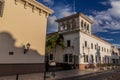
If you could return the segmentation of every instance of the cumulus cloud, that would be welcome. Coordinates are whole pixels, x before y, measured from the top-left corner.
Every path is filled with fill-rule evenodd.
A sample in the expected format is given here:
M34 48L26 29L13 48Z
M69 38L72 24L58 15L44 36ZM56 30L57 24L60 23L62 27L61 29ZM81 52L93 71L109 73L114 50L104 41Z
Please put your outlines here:
M54 15L51 15L48 19L47 33L55 32L59 29L58 28L57 22L54 21L59 18L60 18L71 15L72 13L72 8L67 5L62 5L64 4L56 6L52 9L55 11Z
M108 29L115 30L120 30L120 4L119 6L120 2L119 0L110 0L109 2L111 6L112 7L104 11L98 12L94 12L94 14L95 16L90 15L89 17L94 21L93 27L93 31L94 33L99 32L108 32Z
M110 4L109 5L112 7L108 9L103 11L98 12L96 11L93 12L94 16L92 15L88 15L90 19L91 18L94 22L93 27L92 26L92 30L94 33L101 32L107 32L111 29L112 30L120 30L120 7L119 3L120 5L120 0L107 0L105 3L105 1L100 4L106 5ZM53 32L57 31L57 23L55 21L56 19L64 17L72 14L73 12L72 13L72 9L69 5L65 5L64 3L57 5L53 7L54 12L55 11L54 15L50 16L48 19L48 27L47 31L49 32ZM53 0L42 0L45 2L53 5L54 4ZM114 35L114 32L113 33Z
M57 25L58 24L54 21L57 19L56 16L51 16L48 18L47 29L47 33L56 32L58 30Z

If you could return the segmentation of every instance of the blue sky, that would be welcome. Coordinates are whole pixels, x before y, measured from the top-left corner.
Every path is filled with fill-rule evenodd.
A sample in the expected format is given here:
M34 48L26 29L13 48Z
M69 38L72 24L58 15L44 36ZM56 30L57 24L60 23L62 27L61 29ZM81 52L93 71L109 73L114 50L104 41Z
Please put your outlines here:
M77 13L81 12L83 13L94 21L94 25L93 23L92 28L93 33L106 40L111 43L120 47L120 0L75 0L76 1L75 10ZM73 14L73 2L74 0L36 0L38 1L49 7L54 10L54 14L51 15L48 19L48 26L47 31L48 33L57 31L57 23L55 21L56 19Z

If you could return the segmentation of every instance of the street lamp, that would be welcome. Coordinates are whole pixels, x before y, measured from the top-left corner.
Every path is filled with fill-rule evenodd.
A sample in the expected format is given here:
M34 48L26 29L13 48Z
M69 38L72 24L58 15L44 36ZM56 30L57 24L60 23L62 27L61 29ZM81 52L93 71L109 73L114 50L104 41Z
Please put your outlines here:
M27 43L27 44L23 46L24 52L25 55L29 50L31 45L29 44L31 43Z
M52 75L54 78L55 76L55 72L54 67L56 66L56 62L54 61L52 61L48 64L53 67L52 70L53 68Z
M44 80L46 80L46 73L48 70L48 53L45 53L45 57L44 62L45 60L45 65L44 76Z

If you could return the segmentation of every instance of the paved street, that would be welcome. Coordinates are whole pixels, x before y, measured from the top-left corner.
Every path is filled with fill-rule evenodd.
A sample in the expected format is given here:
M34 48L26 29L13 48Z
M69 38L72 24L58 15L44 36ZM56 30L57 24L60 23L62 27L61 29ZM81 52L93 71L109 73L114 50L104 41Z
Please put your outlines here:
M72 77L61 79L57 79L60 80L120 80L120 72L116 71L110 71L112 72L107 72L95 74L88 75L80 76Z
M111 70L103 71L89 70L82 70L84 71L78 70L73 70L63 71L59 71L55 73L55 77L52 77L51 73L47 73L47 77L49 77L45 79L48 80L120 80L119 74L120 76L120 70L118 69L115 70Z

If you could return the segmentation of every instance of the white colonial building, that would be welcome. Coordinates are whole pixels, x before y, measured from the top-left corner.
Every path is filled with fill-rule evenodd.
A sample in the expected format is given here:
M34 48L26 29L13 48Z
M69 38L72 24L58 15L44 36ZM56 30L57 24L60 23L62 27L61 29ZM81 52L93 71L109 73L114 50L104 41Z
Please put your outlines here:
M75 14L56 20L57 23L58 21L58 32L62 34L63 34L64 38L65 49L63 50L59 48L57 48L56 57L56 62L59 63L65 63L75 65L73 66L80 68L78 69L83 69L92 67L99 63L112 63L117 64L119 59L118 49L112 45L112 44L100 38L93 34L92 35L91 29L93 22L93 21L83 14L81 13L77 14ZM52 54L50 54L50 58L52 61ZM53 53L52 51L51 53Z

